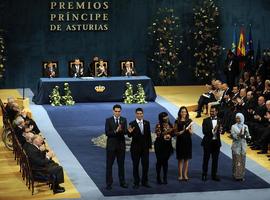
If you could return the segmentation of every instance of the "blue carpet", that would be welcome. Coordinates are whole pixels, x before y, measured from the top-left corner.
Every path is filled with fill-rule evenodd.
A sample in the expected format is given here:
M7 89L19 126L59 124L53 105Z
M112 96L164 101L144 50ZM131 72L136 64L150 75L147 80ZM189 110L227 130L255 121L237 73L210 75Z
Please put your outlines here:
M132 163L129 152L127 152L125 164L126 176L126 180L129 185L129 189L124 189L119 186L117 172L117 165L115 161L113 173L114 177L113 190L109 191L105 190L105 168L106 152L103 148L95 146L91 141L92 137L97 137L104 132L104 128L105 118L112 116L112 107L114 103L91 103L86 104L77 104L71 107L53 107L49 105L44 106L55 128L88 174L103 194L105 196L135 195L146 194L178 193L185 192L219 191L226 190L256 189L259 188L270 188L269 184L248 170L246 172L246 182L236 182L232 180L231 167L231 159L222 153L219 160L219 174L222 180L221 182L215 182L210 180L205 183L201 181L202 149L200 145L201 139L197 136L193 134L193 158L190 163L190 169L189 173L190 181L178 183L177 178L177 161L174 154L170 159L169 164L168 181L168 185L157 185L155 181L155 157L154 153L150 153L149 183L153 187L149 189L141 187L136 190L132 189L133 178L132 177ZM151 128L153 129L158 120L157 119L158 113L167 110L156 103L152 102L144 105L122 105L123 109L122 115L126 117L130 121L134 119L134 109L139 106L145 109L145 118L151 122ZM175 120L170 116L171 122ZM209 167L212 166L210 162Z

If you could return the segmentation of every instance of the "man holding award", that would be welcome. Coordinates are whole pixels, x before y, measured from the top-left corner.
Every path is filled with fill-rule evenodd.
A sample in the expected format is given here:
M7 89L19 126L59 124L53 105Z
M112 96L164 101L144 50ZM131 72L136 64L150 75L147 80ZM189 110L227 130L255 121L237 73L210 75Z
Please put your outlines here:
M217 175L218 164L218 160L221 144L220 138L220 134L224 133L221 123L220 119L217 118L217 114L218 112L216 107L211 107L210 112L210 117L204 119L202 124L202 128L204 136L201 145L202 145L204 150L203 161L203 167L202 180L204 181L208 180L207 179L208 164L210 156L212 156L212 171L211 169L212 180L216 181L220 181L220 179Z
M122 109L120 105L117 104L113 106L113 116L111 117L106 119L105 130L107 138L106 153L106 188L107 190L111 190L113 181L112 174L112 168L115 158L117 159L118 167L118 174L120 185L121 187L126 188L128 187L125 181L125 171L124 167L125 155L125 147L126 149L125 140L125 136L123 135L127 134L127 123L126 118L122 117L121 116L121 111Z

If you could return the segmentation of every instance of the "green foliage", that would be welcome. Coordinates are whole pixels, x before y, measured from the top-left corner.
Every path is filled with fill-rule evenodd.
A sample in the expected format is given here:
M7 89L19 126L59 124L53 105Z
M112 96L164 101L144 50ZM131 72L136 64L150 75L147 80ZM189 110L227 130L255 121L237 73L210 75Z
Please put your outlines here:
M137 87L137 91L135 95L135 102L140 104L144 104L147 103L145 99L146 99L145 92L141 84L138 84Z
M69 87L69 84L68 83L64 83L64 96L62 96L62 101L64 105L70 106L75 104L75 100L74 102L71 91Z
M59 89L59 86L55 86L52 92L49 96L50 98L50 102L52 106L62 106L61 101L61 97Z
M130 104L134 103L133 88L132 84L128 82L126 84L126 89L124 93L124 103L129 104Z
M194 40L195 44L194 53L194 57L196 62L195 71L194 71L196 78L204 82L209 81L211 77L215 76L216 68L217 61L220 54L221 49L220 45L219 36L220 25L218 20L219 18L219 9L215 4L213 0L203 0L201 4L194 8L194 23L195 27L194 32Z
M165 8L160 8L157 13L155 18L152 24L149 28L149 34L151 37L153 42L152 49L153 52L151 53L150 60L154 62L156 65L159 77L162 84L164 84L170 80L176 79L179 65L182 63L179 57L180 49L182 42L182 37L180 31L180 22L179 18L175 16L173 9Z
M74 102L71 91L68 83L64 83L64 94L65 95L61 96L59 86L55 86L52 92L49 96L50 98L50 102L52 106L60 106L65 105L70 106L75 104L75 100Z
M143 104L147 103L145 99L146 99L145 92L141 84L137 84L137 91L134 95L133 89L133 85L131 83L127 82L126 84L126 88L125 92L123 96L124 96L124 103L129 104L136 103Z

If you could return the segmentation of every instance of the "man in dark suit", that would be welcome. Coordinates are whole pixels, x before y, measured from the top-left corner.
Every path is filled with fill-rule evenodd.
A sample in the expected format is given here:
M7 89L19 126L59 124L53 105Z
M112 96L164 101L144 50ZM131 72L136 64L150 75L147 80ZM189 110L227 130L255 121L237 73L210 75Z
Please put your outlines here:
M142 177L141 182L144 187L150 188L150 185L148 184L148 180L149 158L149 149L152 148L152 144L151 135L150 125L149 121L144 120L143 117L143 109L141 108L137 108L135 112L136 114L136 118L134 121L130 122L128 130L128 137L132 137L131 148L130 150L133 163L133 170L134 184L133 188L135 189L139 188L140 181L139 170L139 165L141 159L142 167Z
M118 168L118 174L120 185L121 187L126 188L128 187L125 181L125 171L124 167L125 155L125 136L127 133L127 123L126 118L122 117L121 115L121 111L122 109L120 105L117 104L113 106L113 116L109 118L106 119L105 130L107 138L106 154L106 185L107 183L106 189L111 190L112 188L113 179L112 174L112 168L115 158L117 158Z
M75 59L74 63L71 65L70 74L71 77L83 77L84 75L84 67L82 63L79 59Z
M220 179L217 175L218 164L218 160L221 144L220 138L220 134L224 134L223 129L221 125L221 121L217 117L218 112L216 107L212 107L210 111L210 117L206 118L203 120L202 129L204 136L201 145L202 145L204 150L203 161L203 167L202 180L205 181L207 180L208 162L211 154L212 158L212 172L211 170L212 179L216 181L220 181Z
M45 168L46 168L48 173L52 179L52 184L53 184L52 188L54 193L61 193L65 191L65 189L58 184L64 183L64 179L63 168L56 163L52 160L51 159L53 156L53 152L50 152L52 151L46 153L40 149L43 144L44 144L44 140L40 135L36 135L32 137L32 144L28 143L30 144L26 147L28 148L25 147L26 153L28 155L29 159L32 169L41 170ZM47 174L42 174L42 172L36 172L35 175L41 175L45 176Z

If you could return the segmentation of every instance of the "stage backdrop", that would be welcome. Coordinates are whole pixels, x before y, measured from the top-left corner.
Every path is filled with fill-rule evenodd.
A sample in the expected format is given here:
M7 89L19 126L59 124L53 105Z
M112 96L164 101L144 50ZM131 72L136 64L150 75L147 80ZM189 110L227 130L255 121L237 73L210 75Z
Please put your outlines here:
M171 84L197 84L192 74L193 59L191 53L186 50L191 41L191 36L188 30L192 29L193 19L192 9L199 0L97 0L88 2L107 2L100 7L96 4L88 5L92 8L85 13L98 13L102 14L103 19L96 24L101 23L101 27L94 27L94 29L104 29L93 31L72 31L75 27L67 27L71 22L67 22L68 18L68 14L75 12L84 12L82 9L76 10L71 6L69 8L67 2L84 2L81 0L53 0L1 0L1 11L4 17L0 21L6 32L5 36L7 45L7 66L5 87L9 88L22 86L34 88L38 79L41 75L41 62L44 60L55 60L59 61L60 71L60 76L65 77L68 73L68 61L77 58L83 59L88 65L91 58L95 55L109 61L111 76L119 75L120 71L119 66L119 60L127 58L131 58L135 60L138 73L141 75L148 75L154 65L146 59L149 52L150 41L147 32L147 28L151 23L155 13L159 7L171 7L175 9L177 15L181 21L181 28L183 32L183 41L184 45L182 50L183 64L179 71L179 79ZM270 30L269 19L270 5L268 0L219 0L217 2L221 11L221 24L222 30L221 34L223 47L230 47L232 38L233 26L234 23L247 25L252 22L253 28L253 35L255 47L257 43L256 39L261 39L263 47L270 47L269 34ZM59 22L60 18L50 14L65 14L64 18L65 22ZM62 24L62 31L53 31L49 29L56 29L55 24ZM52 2L60 3L62 1L63 5L51 5ZM152 77L155 81L157 77Z

